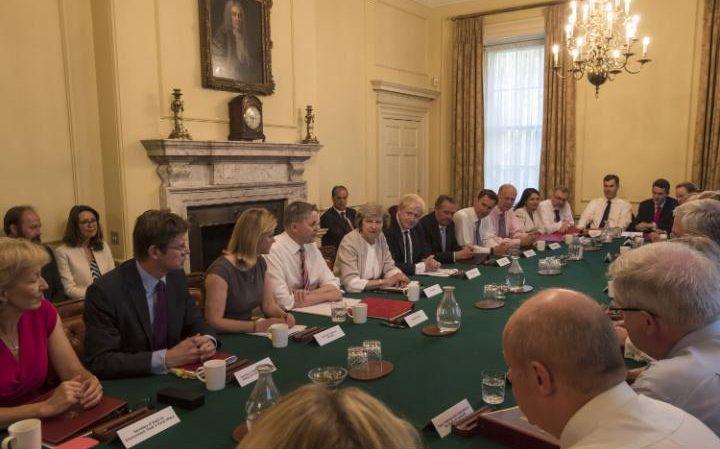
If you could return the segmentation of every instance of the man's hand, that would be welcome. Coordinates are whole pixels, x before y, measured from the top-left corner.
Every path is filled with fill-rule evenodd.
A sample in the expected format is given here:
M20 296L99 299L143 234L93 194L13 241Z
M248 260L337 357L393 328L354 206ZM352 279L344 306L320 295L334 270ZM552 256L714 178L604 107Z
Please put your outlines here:
M382 285L392 287L399 286L403 286L407 284L410 280L402 273L397 273L382 280Z
M520 239L520 246L523 247L529 247L533 245L539 235L539 233L534 232L525 236Z
M559 232L564 233L570 228L570 223L563 221L560 228L559 227Z
M432 256L429 256L425 259L423 261L425 264L425 271L428 272L436 271L440 268L441 264L436 260L435 261L434 256L430 255Z
M504 256L508 254L511 247L509 244L505 243L501 243L496 246L492 249L494 255L500 256Z
M458 251L455 252L454 255L455 260L460 260L469 259L473 257L473 252L472 247L468 246L464 246L463 248Z
M298 289L292 291L292 294L295 301L295 305L298 306L298 304L300 304L304 303L305 299L305 298L310 292L307 290Z
M195 363L200 362L209 358L215 353L215 345L209 337L196 335L183 340L171 349L167 350L165 360L166 367L171 368L185 365L191 363Z

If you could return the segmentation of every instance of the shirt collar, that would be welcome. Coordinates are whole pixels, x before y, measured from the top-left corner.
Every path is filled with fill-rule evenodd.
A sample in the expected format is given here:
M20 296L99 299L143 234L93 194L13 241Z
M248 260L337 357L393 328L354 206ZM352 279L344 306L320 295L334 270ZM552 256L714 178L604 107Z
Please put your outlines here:
M296 253L300 250L301 246L301 245L296 242L287 232L282 232L284 233L280 235L285 237L287 241L287 245L290 250L292 254Z
M156 286L159 281L166 283L166 275L162 276L159 280L150 274L145 270L143 268L137 260L136 262L136 266L140 275L143 286L147 294L154 292Z
M333 208L338 214L345 213L347 216L347 209L343 211L342 211L334 207Z
M680 352L686 348L696 345L711 339L720 337L720 320L718 320L702 328L696 330L689 333L679 340L665 358L671 358L676 356Z
M599 421L607 417L612 417L616 415L617 411L625 407L628 402L637 397L637 395L628 384L624 381L596 396L589 401L578 410L567 422L561 434L561 447L572 447L589 434L598 426Z

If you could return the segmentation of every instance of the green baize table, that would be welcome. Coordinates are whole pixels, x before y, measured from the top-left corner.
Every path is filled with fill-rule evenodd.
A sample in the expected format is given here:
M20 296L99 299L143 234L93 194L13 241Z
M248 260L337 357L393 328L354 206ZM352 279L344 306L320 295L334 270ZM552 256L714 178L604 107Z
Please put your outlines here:
M444 337L428 337L421 333L422 327L435 322L435 310L443 294L428 299L422 295L415 308L425 310L429 320L412 328L398 329L381 326L379 320L370 318L362 325L353 324L350 317L341 326L346 336L321 347L311 344L301 344L290 341L288 347L280 349L273 348L269 339L250 335L220 335L222 350L253 361L270 357L277 368L272 377L281 395L309 382L307 374L310 369L321 366L346 366L346 351L349 346L359 345L368 338L382 341L383 358L394 362L394 371L387 377L369 382L357 381L347 378L341 387L360 387L385 403L398 414L408 420L420 431L426 446L430 448L486 448L504 447L481 437L463 438L451 434L442 440L435 433L421 430L434 417L466 397L475 410L483 406L481 395L481 373L482 369L505 368L501 344L503 328L509 317L523 301L542 288L563 287L581 291L602 303L610 301L603 289L607 286L605 275L608 264L603 262L608 251L618 249L616 244L606 244L604 250L585 253L583 261L568 262L560 276L542 276L537 274L538 258L564 254L566 247L553 251L537 252L537 256L520 260L528 284L535 288L528 294L508 294L504 308L492 310L479 310L472 305L482 299L484 284L504 282L508 267L479 266L481 276L472 280L416 276L426 287L435 284L456 286L455 295L462 311L461 328L456 334ZM182 379L169 375L103 381L105 394L125 399L132 405L146 398L155 398L156 392L165 387L177 387L206 392L205 405L192 411L175 408L181 422L136 446L142 448L231 448L236 446L231 437L233 429L246 419L245 405L255 383L240 388L235 380L220 392L207 392L203 383L192 379ZM330 318L298 313L294 315L298 324L330 327ZM399 295L370 293L345 295L356 299L365 296L406 299ZM515 405L511 387L507 384L504 408ZM123 447L117 439L104 447ZM473 267L466 265L453 265L466 270Z

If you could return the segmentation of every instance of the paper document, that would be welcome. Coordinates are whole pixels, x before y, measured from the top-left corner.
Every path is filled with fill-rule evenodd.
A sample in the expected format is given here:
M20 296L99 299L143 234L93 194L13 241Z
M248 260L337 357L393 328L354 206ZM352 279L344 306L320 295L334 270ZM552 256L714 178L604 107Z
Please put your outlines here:
M304 313L323 316L330 317L331 315L331 302L325 302L320 304L300 308L296 308L292 309L292 313ZM343 298L344 301L347 307L351 307L351 306L360 302L360 299Z
M449 277L457 273L459 270L452 268L441 268L437 270L430 272L416 273L416 275L420 276L443 277Z
M298 332L305 330L308 327L304 325L296 325L288 329L288 336L290 336ZM250 335L252 335L264 337L271 338L271 334L269 330L266 332L262 332L250 333Z

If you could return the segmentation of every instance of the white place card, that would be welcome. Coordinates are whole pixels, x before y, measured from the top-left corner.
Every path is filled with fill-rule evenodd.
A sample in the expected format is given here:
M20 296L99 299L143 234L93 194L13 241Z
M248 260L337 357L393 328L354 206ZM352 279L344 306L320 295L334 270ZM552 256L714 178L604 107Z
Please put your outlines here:
M338 324L321 332L317 333L313 336L318 344L319 346L323 346L344 336L345 335L342 329Z
M252 383L256 381L258 377L257 366L264 364L269 364L275 367L274 363L273 363L269 357L268 357L249 366L235 372L234 375L239 385L243 387Z
M117 435L121 440L125 448L129 449L138 444L181 422L171 406L165 408L132 424L117 431Z
M643 232L623 231L621 235L623 237L628 237L632 238L637 237L643 237Z
M467 279L473 279L480 276L481 274L478 268L474 268L465 272Z
M473 413L473 410L467 399L463 399L463 400L434 418L430 421L441 438L444 438L451 433L451 429L452 423L457 421Z
M548 244L548 248L551 250L556 250L561 248L561 247L560 243L554 242L555 243L550 243Z
M404 319L408 325L411 328L423 322L428 320L428 317L423 309L418 311L404 317Z
M437 295L442 293L442 289L439 284L435 284L431 286L424 289L423 291L427 298L430 298Z
M523 252L524 257L529 258L531 257L536 256L536 252L534 250L530 249Z
M496 262L499 267L503 267L508 265L511 263L509 259L506 257L502 257L504 258L497 259L497 261Z

